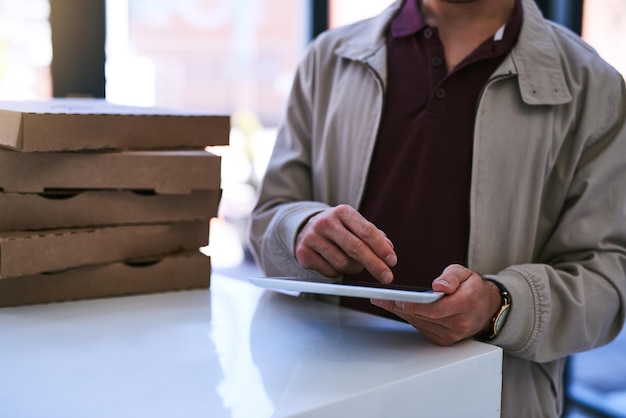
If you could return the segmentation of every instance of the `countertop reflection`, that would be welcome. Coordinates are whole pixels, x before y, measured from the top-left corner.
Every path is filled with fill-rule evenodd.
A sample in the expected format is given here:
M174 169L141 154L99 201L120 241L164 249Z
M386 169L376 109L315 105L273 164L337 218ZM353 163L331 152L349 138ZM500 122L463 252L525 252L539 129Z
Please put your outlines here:
M263 290L250 285L247 281L214 274L210 289L0 309L0 416L13 418L132 417L261 417L307 415L374 391L469 358L497 354L497 348L470 341L444 349L434 346L406 324L353 311L327 304Z

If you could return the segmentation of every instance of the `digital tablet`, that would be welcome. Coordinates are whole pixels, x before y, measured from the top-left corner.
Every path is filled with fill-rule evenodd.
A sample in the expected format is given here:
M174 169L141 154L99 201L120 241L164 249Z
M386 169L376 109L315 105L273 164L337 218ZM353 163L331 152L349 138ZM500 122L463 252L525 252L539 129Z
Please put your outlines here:
M398 285L392 284L388 285L373 283L339 283L328 280L323 280L309 279L298 277L249 277L250 282L257 286L268 289L284 291L314 293L319 294L375 299L389 300L420 303L428 303L436 301L443 296L443 292L435 292L429 288L421 288L412 286Z

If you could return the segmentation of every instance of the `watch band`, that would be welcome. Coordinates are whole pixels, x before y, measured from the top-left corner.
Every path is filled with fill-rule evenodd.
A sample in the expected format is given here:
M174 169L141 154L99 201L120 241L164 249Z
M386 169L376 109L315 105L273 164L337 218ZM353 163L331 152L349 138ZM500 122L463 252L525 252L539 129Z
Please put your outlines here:
M499 309L492 319L491 327L491 331L477 335L476 338L482 341L490 341L497 337L504 325L508 316L512 304L512 300L509 292L502 284L492 279L484 278L484 280L487 280L495 284L499 289L502 301Z

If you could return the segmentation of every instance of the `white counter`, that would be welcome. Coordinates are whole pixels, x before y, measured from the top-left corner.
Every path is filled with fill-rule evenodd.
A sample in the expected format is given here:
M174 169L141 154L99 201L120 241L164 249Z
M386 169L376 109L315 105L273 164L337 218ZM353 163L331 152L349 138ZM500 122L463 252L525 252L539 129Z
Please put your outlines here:
M0 418L93 418L300 417L499 417L501 385L501 349L471 340L448 348L434 346L406 324L321 303L262 290L244 281L213 274L211 289L0 309Z

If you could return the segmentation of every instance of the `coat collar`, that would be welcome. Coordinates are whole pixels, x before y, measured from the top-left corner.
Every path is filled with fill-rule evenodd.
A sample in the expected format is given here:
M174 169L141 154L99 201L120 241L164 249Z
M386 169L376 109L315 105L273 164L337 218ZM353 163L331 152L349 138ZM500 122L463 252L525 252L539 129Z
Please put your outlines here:
M562 55L554 38L554 33L549 23L545 21L540 11L533 0L523 0L524 19L518 43L513 49L507 60L503 63L503 67L511 64L513 73L518 75L521 96L525 103L533 105L556 105L570 102L572 98L560 59Z
M493 76L510 75L517 75L521 96L525 103L533 105L554 105L568 103L573 99L560 60L561 53L554 39L554 33L549 23L545 21L534 0L522 0L524 17L518 42ZM351 37L335 49L336 54L345 58L366 63L375 70L386 85L386 54L385 50L386 32L395 14L402 8L403 0L398 0L376 17L367 20L352 28Z

